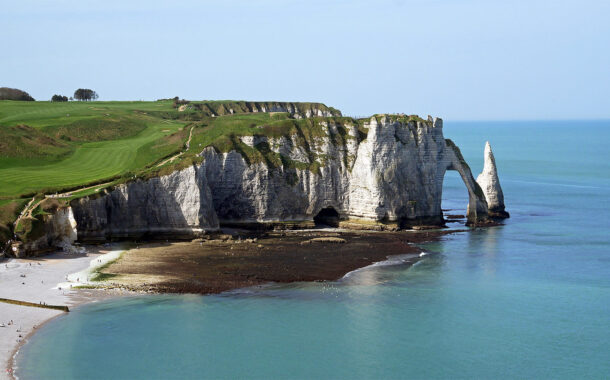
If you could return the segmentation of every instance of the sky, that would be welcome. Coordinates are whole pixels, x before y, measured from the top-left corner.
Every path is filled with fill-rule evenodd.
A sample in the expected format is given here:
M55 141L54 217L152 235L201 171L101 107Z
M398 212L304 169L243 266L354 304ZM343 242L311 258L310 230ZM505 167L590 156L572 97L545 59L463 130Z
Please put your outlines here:
M71 96L78 87L95 89L102 100L152 100L177 96L192 100L217 99L302 101L317 101L339 108L345 115L358 116L392 112L438 116L451 120L610 119L610 1L414 0L343 1L293 0L156 1L0 0L0 86L13 87L27 91L38 100L49 100L54 93Z

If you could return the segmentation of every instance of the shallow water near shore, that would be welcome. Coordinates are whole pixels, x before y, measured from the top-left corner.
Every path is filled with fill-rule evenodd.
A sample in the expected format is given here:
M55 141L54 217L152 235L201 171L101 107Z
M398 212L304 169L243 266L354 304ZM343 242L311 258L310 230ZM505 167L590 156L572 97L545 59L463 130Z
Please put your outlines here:
M476 176L482 167L484 141L491 140L510 217L505 225L446 236L440 241L422 246L427 255L414 265L376 265L357 271L336 282L271 285L208 296L177 296L165 295L122 298L79 307L45 325L20 351L17 362L19 379L280 378L605 378L610 372L610 190L610 121L566 121L558 122L509 122L445 123L445 137L455 140ZM445 178L443 207L453 214L465 214L467 192L456 173L449 172Z

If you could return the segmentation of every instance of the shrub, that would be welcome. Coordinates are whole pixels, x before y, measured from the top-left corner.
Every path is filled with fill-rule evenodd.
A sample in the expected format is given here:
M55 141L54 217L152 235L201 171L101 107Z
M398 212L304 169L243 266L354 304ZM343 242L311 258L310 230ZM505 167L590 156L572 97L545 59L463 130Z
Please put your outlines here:
M36 100L30 96L27 92L17 89L4 87L0 87L0 100L8 100L31 101Z
M74 97L76 100L83 101L88 101L95 100L98 98L98 94L94 91L90 89L86 89L80 88L74 92Z
M68 97L66 96L64 96L56 94L54 96L53 94L51 101L54 102L66 102L68 101Z

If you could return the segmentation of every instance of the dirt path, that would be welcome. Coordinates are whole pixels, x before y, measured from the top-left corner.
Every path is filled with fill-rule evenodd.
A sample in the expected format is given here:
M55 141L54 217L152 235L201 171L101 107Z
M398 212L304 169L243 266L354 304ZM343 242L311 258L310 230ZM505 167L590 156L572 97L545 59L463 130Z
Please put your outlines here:
M28 211L30 207L35 200L35 196L34 196L21 212L17 219L15 220L14 225L16 226L18 223L25 215Z
M170 162L171 162L182 155L187 151L189 150L192 137L192 133L194 128L194 126L192 126L189 133L189 136L186 143L186 149L183 151L163 161L157 165L156 166L156 167L160 167Z
M40 203L44 200L48 198L63 198L71 196L73 193L90 189L97 187L101 188L108 185L113 181L81 188L62 193L50 194L45 194L43 199L35 202L35 195L31 200L26 206L14 223L14 226L17 226L22 219L27 218L32 218L32 213ZM158 167L162 166L165 164L174 160L182 155L189 150L193 131L195 126L191 126L189 133L189 136L186 142L186 149L183 151L163 161L156 166Z
M22 219L27 218L31 218L32 216L32 211L41 203L44 198L40 200L37 202L35 202L35 198L34 196L30 202L29 202L16 220L15 219L14 225L16 228Z
M104 187L109 185L114 181L110 181L112 182L109 182L93 185L87 187L79 188L78 189L62 193L54 194L47 194L46 193L45 198L63 198L71 196L73 193L82 191L90 189L97 187Z

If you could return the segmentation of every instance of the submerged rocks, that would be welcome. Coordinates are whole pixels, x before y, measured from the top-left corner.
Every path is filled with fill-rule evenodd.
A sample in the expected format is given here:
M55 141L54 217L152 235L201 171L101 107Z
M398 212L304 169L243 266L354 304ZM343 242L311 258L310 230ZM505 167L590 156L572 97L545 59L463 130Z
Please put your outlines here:
M490 217L497 218L508 218L509 214L505 210L504 197L499 180L494 156L489 142L486 142L484 154L484 167L482 172L477 178L477 182L483 191L488 205L488 213Z

